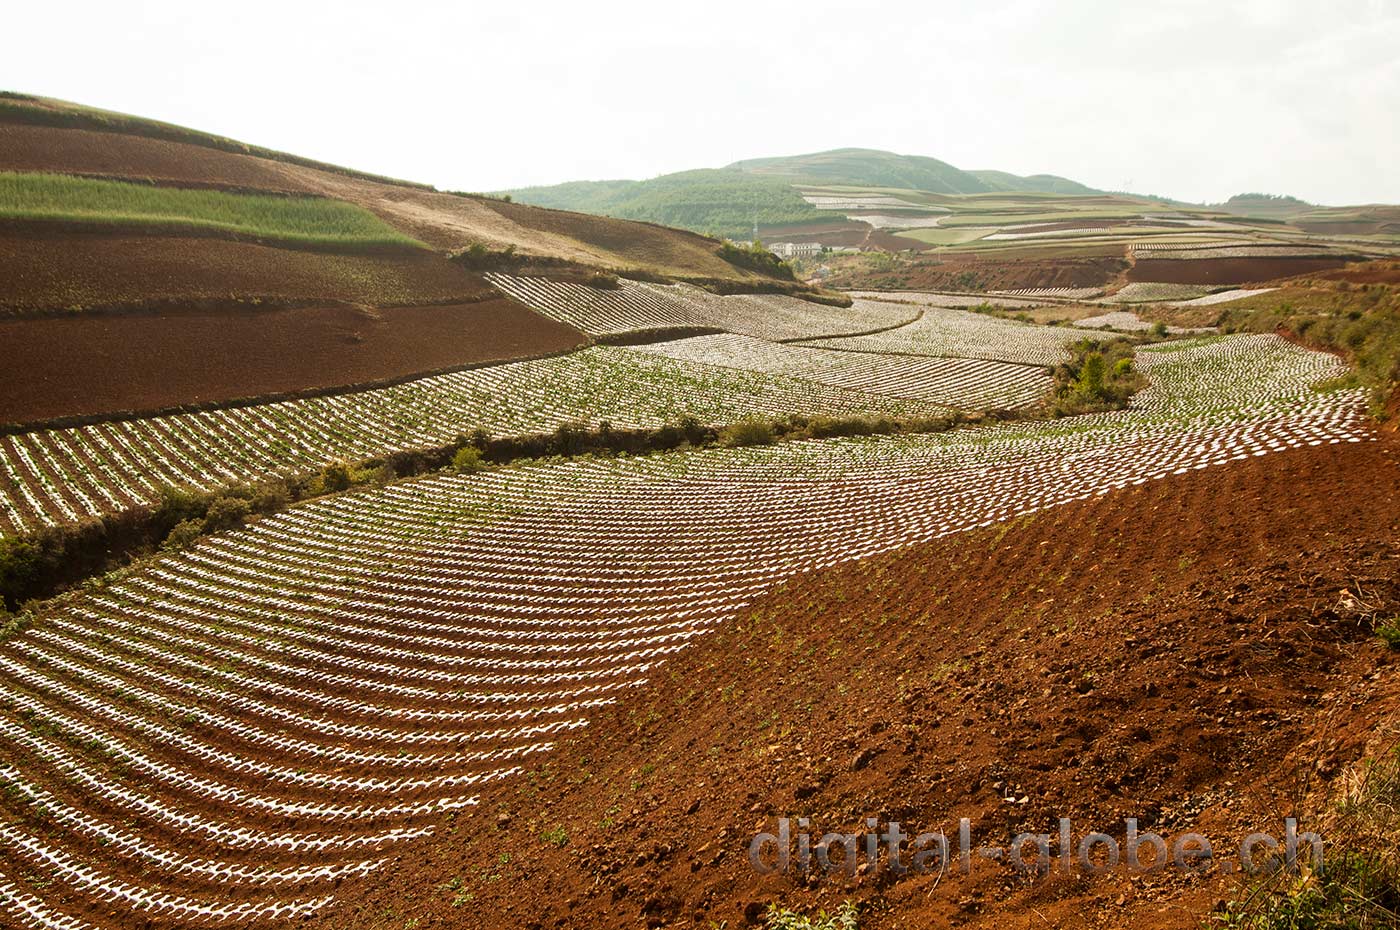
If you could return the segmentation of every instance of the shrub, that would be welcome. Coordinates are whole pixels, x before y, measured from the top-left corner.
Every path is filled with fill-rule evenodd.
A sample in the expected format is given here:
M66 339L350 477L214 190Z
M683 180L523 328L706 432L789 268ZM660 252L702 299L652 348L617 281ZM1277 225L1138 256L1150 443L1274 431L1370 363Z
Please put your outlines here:
M1168 333L1168 329L1166 323L1162 321L1158 321L1153 323L1150 329L1150 334L1155 337L1165 337Z
M162 543L161 548L167 551L181 550L190 548L203 534L204 529L202 521L194 519L186 519L176 524L167 535Z
M218 532L242 526L250 511L249 501L234 497L222 497L215 500L208 508L203 523L203 531L209 533Z
M718 253L721 258L733 265L777 277L791 280L795 277L792 267L766 248L756 239L748 248L727 241L722 242Z
M451 259L469 269L486 271L514 267L524 260L516 254L516 246L510 243L502 250L494 251L481 242L475 242L458 252L451 255Z
M249 501L249 507L254 512L262 514L271 514L286 508L291 501L291 494L285 482L275 481L260 485L253 489Z
M334 461L325 466L319 476L319 484L322 492L336 492L343 491L349 488L352 482L352 478L349 465L343 461Z
M584 283L593 288L614 290L620 288L620 280L617 275L605 272L595 272L587 277Z
M722 444L728 447L735 447L771 444L775 439L773 426L764 420L749 419L731 425L722 430L720 438Z
M459 449L452 458L452 468L459 473L472 473L482 469L483 463L481 450L472 445L466 445Z

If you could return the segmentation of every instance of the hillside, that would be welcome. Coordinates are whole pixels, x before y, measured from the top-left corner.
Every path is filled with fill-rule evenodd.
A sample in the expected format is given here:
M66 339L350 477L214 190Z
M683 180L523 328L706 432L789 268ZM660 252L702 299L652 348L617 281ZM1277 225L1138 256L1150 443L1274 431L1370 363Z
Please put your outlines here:
M484 197L438 192L429 186L388 179L264 149L185 128L64 102L10 93L0 99L0 172L63 174L107 180L127 180L163 187L212 190L232 196L266 194L327 198L367 211L396 232L444 254L477 243L496 251L510 247L525 259L575 266L639 272L688 279L722 279L736 286L771 283L718 257L714 241L679 230L535 208ZM11 217L0 234L15 235L26 204L14 201L5 213ZM0 291L0 309L7 305L6 295ZM16 275L0 273L0 281Z
M1009 191L1073 194L1095 193L1090 187L1050 175L1023 177L996 171L965 172L937 159L866 149L850 148L797 156L742 160L720 169L700 169L670 174L643 181L583 181L506 191L513 199L542 206L657 222L732 237L749 237L756 222L761 234L767 229L827 223L841 219L842 213L813 207L796 190L808 186L849 186L911 190L940 195L984 194Z

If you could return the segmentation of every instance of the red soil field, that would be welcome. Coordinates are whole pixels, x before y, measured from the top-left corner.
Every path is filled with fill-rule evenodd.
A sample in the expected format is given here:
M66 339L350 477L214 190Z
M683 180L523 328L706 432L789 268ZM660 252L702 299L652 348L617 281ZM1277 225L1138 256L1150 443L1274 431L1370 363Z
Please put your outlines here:
M311 923L333 928L494 927L748 926L772 900L806 909L859 900L863 927L957 926L1002 930L1056 927L1198 928L1205 913L1236 889L1235 879L1170 870L1146 875L1051 875L1031 881L994 862L974 864L972 876L759 877L746 861L749 841L781 816L810 816L816 831L862 831L867 815L919 829L956 831L957 817L971 818L973 843L1005 844L1021 830L1055 833L1056 817L1072 817L1078 837L1098 828L1122 840L1125 816L1169 837L1197 829L1228 849L1256 828L1281 833L1283 817L1315 808L1302 789L1324 789L1358 756L1377 722L1400 711L1395 660L1339 595L1359 584L1390 613L1400 606L1400 445L1391 437L1379 442L1300 449L1161 480L1015 521L795 579L664 667L651 683L596 716L592 725L519 778L488 789L480 803L362 885L341 887L338 905Z
M474 300L490 292L483 281L442 256L427 252L378 255L327 254L210 238L119 233L74 234L50 228L0 231L0 314L151 305L174 300L230 300L258 298L274 301L326 301L411 305Z
M838 265L835 275L825 283L835 287L917 290L969 290L969 274L979 289L994 290L1039 287L1099 287L1112 282L1127 264L1120 257L1074 258L1045 260L992 258L983 260L957 255L934 258L917 258L886 270L847 273Z
M1346 260L1339 258L1314 257L1244 258L1196 259L1139 259L1127 272L1126 279L1130 282L1155 282L1210 285L1239 284L1258 282L1340 268L1346 264Z
M0 342L8 356L24 363L0 367L0 423L12 424L70 417L145 411L376 382L481 362L555 353L583 345L585 338L575 330L504 298L489 298L474 303L375 310L338 307L275 309L240 308L81 315L0 321Z
M312 190L269 160L193 145L133 135L78 129L62 129L0 122L0 171L46 172L80 174L172 182L186 186L268 191L306 194Z

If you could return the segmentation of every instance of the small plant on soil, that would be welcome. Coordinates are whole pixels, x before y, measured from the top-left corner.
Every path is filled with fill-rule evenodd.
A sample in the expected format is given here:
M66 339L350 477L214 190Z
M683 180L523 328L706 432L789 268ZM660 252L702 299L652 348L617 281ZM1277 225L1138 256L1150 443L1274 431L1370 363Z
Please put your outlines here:
M1391 649L1400 649L1400 617L1393 617L1386 620L1378 622L1374 629L1377 636Z
M773 906L767 913L763 926L769 930L857 930L859 925L857 904L846 900L834 912L828 913L824 911L815 916L807 916L793 910Z
M541 832L540 837L543 842L561 848L567 845L569 841L568 833L564 827L556 825L556 826L545 830Z

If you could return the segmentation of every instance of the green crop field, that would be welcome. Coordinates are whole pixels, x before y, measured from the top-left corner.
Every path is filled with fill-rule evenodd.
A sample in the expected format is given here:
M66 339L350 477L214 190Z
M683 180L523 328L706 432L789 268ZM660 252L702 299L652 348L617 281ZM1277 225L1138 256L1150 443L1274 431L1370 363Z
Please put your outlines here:
M402 234L363 208L330 199L235 194L216 191L179 189L58 175L0 172L0 219L24 221L56 221L211 230L271 240L317 245L422 247L421 243Z

